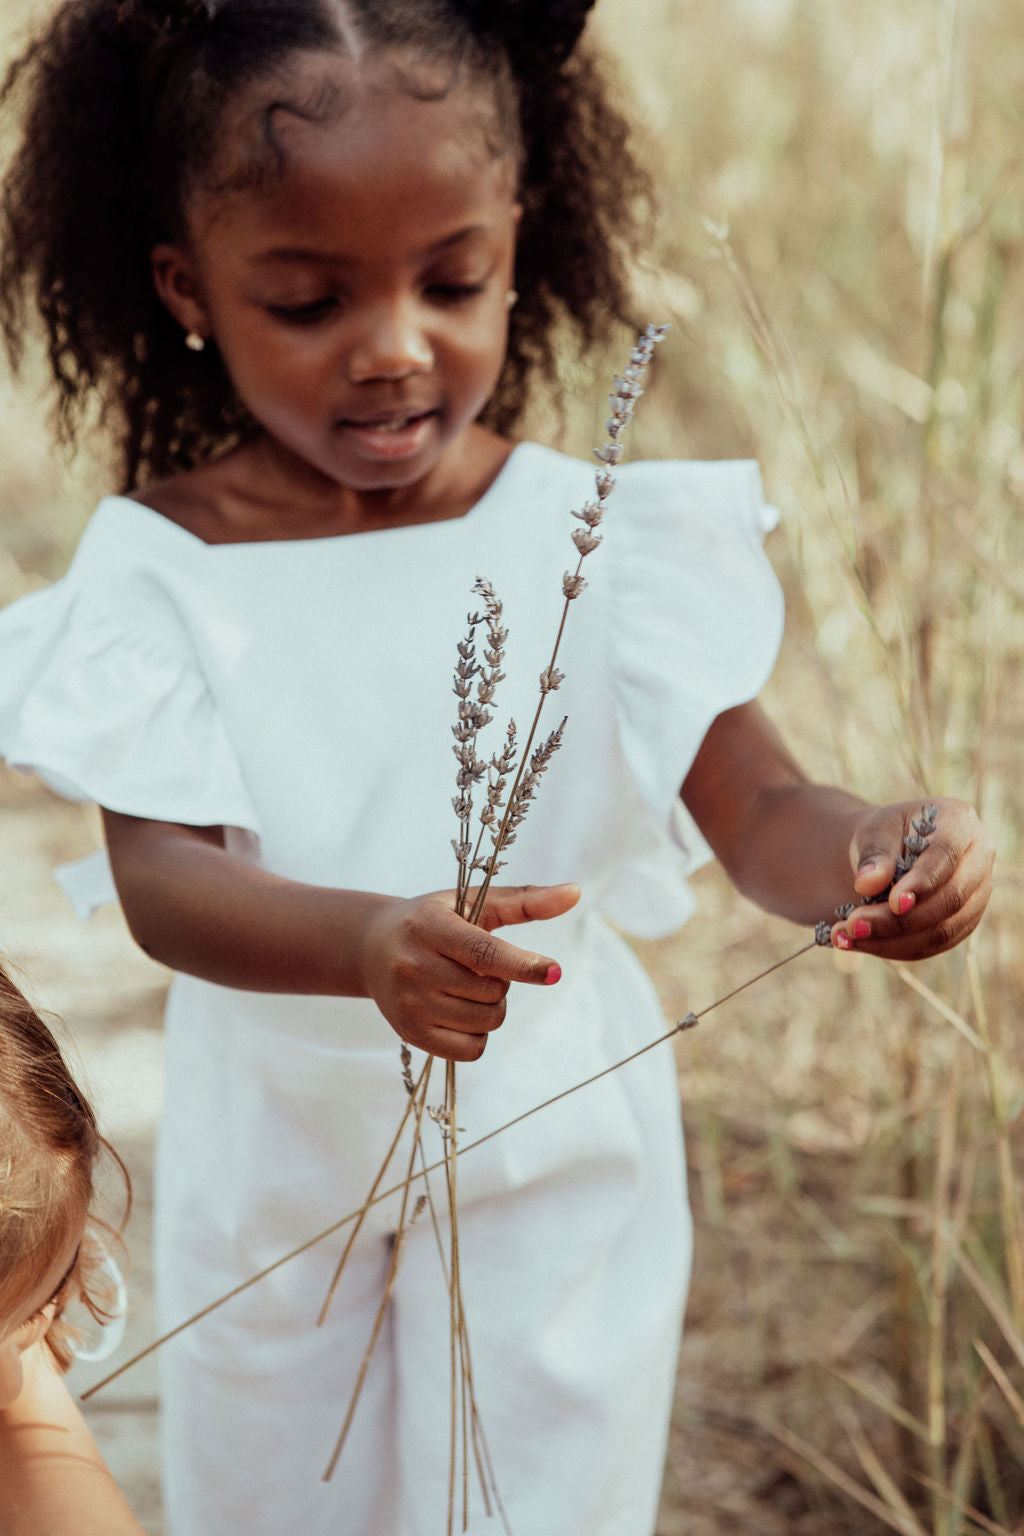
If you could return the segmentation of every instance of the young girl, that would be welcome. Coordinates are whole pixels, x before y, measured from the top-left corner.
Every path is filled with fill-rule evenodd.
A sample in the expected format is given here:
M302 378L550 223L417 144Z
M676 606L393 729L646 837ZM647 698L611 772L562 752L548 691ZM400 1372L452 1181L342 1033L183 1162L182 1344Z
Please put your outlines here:
M50 1536L73 1529L77 1536L141 1536L141 1529L118 1490L60 1376L70 1366L74 1341L63 1319L64 1308L78 1297L99 1321L105 1313L98 1245L89 1229L94 1167L105 1143L51 1033L0 967L0 1531L5 1536Z
M755 702L779 643L782 601L759 541L770 520L751 464L642 463L624 468L560 658L566 737L514 849L509 875L538 885L493 889L477 930L452 905L452 663L477 575L496 583L511 631L499 709L529 719L561 610L569 518L594 492L589 466L507 435L568 329L590 344L625 314L642 182L581 31L587 5L504 0L64 0L7 86L24 100L24 138L6 183L2 312L16 352L33 307L42 315L67 432L96 397L122 434L124 493L101 502L65 580L14 605L0 625L0 748L64 793L101 803L116 888L138 943L177 971L168 1008L166 1113L159 1146L157 1266L161 1317L171 1326L361 1201L403 1106L397 1039L461 1063L459 1124L477 1136L629 1053L664 1029L655 994L613 925L648 936L673 930L687 915L688 833L675 829L679 797L743 893L804 924L888 889L917 800L878 808L806 780ZM655 1052L497 1138L459 1163L461 1266L478 1399L510 1528L522 1536L643 1536L655 1517L690 1245L673 1061ZM313 1326L338 1254L317 1246L179 1338L164 1352L165 1475L173 1536L435 1534L447 1510L448 1298L428 1220L410 1231L385 1328L338 1473L322 1481L378 1302L398 1205L375 1206L324 1328ZM862 904L833 929L833 943L906 960L944 950L973 930L987 901L991 852L969 808L943 799L930 848L881 904ZM542 955L493 930L545 918ZM468 1529L493 1530L476 1498Z

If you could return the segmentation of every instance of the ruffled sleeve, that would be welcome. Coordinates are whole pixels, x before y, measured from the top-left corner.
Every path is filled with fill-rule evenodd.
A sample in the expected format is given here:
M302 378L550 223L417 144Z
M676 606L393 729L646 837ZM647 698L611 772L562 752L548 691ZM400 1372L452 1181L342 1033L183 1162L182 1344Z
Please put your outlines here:
M780 586L761 545L765 534L778 521L775 509L765 504L757 464L739 461L718 463L651 462L626 466L607 518L609 566L614 570L610 599L610 658L620 741L633 800L629 851L602 904L605 914L633 935L655 937L671 931L685 920L694 906L685 877L711 855L678 798L680 787L714 718L725 710L757 697L771 673L783 629L784 606Z
M102 504L66 577L51 587L18 600L0 614L0 753L16 768L34 772L65 798L94 802L124 814L196 825L234 825L258 833L257 817L241 771L183 623L158 572L147 570L102 523Z

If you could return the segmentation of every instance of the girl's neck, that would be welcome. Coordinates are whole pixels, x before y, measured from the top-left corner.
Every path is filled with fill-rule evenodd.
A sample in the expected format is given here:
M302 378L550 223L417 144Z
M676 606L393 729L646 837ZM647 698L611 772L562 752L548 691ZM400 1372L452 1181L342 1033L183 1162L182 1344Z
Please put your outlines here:
M460 454L441 461L431 473L411 486L363 492L329 480L264 433L213 462L132 494L134 498L209 544L301 540L334 536L461 518L477 504L497 476L515 445L475 423L462 434Z

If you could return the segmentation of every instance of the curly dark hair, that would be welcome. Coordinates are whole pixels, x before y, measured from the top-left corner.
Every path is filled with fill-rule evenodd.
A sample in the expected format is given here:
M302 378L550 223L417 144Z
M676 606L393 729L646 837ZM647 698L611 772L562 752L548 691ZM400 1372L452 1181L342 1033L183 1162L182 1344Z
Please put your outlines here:
M586 45L575 46L590 0L290 0L64 0L0 85L0 106L21 110L22 137L7 170L0 207L0 319L12 363L17 368L35 311L42 320L57 398L58 436L72 444L96 398L121 444L124 490L206 462L257 431L213 347L199 356L184 351L180 328L154 292L148 256L156 242L181 238L188 199L212 163L226 109L255 85L277 77L296 50L344 53L353 32L372 54L402 47L452 65L452 78L477 79L492 91L500 120L520 157L523 213L516 254L517 305L512 315L506 364L482 419L508 433L526 405L533 376L557 386L556 340L566 327L584 352L604 340L616 324L630 324L630 260L648 236L650 184L631 149L629 125L613 103L601 66ZM274 101L304 116L316 116L316 104Z

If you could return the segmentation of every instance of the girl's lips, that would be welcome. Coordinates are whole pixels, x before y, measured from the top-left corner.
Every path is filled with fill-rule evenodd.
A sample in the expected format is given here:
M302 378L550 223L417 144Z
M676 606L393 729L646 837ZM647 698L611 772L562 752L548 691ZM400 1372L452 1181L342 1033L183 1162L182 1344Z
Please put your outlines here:
M390 461L412 456L422 447L429 431L429 425L435 414L434 410L419 414L389 417L364 422L342 419L338 424L341 431L356 443L368 457Z

